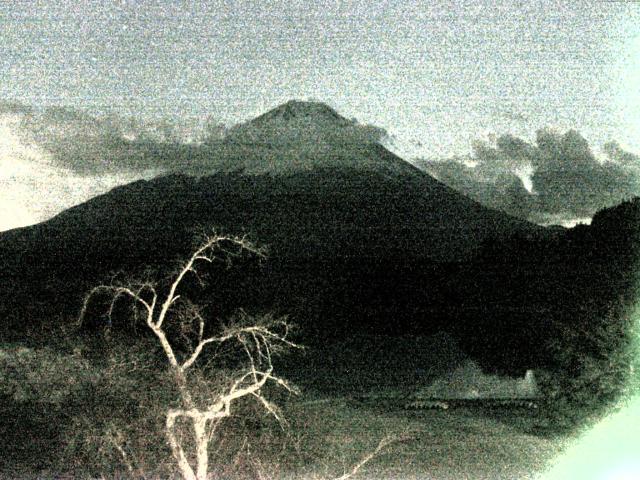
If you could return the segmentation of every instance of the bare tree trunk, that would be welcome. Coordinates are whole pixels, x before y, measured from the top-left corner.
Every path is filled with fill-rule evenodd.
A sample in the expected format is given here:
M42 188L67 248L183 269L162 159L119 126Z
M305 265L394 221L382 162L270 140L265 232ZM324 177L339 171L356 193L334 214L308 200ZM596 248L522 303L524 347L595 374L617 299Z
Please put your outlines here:
M208 445L209 439L206 433L206 420L203 415L193 419L193 425L196 441L196 450L197 472L196 474L197 480L206 480L208 469Z
M293 347L298 346L286 339L288 326L285 320L265 316L266 322L225 328L220 336L204 337L206 321L198 307L189 303L186 310L181 310L177 318L184 323L194 323L197 327L196 344L189 355L177 355L163 325L172 310L180 299L180 295L176 293L184 277L190 273L197 276L196 263L212 263L217 258L216 253L220 250L228 255L235 255L221 247L225 242L231 242L243 249L262 256L262 251L242 238L215 235L206 239L177 272L167 294L161 302L155 284L150 282L144 282L119 285L101 285L92 289L86 297L80 316L81 321L85 314L91 297L100 292L109 292L112 297L108 315L112 314L115 304L120 297L130 297L137 306L146 310L146 325L155 335L166 356L170 370L178 388L182 408L168 410L166 417L166 435L181 476L186 480L206 480L208 475L208 447L207 422L230 416L232 404L240 398L250 395L256 398L272 414L279 419L276 408L262 396L261 389L268 380L292 391L291 387L283 380L272 375L273 366L271 361L272 347L277 344ZM188 371L196 363L205 346L211 343L219 344L234 340L241 345L248 357L248 367L232 385L228 391L206 405L197 406L188 381ZM176 432L176 422L181 418L191 421L195 440L195 472L186 455L184 447ZM283 334L274 331L281 327L285 329Z
M166 422L166 431L169 443L173 453L174 458L177 462L180 473L185 480L198 480L192 468L187 459L181 444L177 440L175 432L175 423L178 416L176 411L168 411Z

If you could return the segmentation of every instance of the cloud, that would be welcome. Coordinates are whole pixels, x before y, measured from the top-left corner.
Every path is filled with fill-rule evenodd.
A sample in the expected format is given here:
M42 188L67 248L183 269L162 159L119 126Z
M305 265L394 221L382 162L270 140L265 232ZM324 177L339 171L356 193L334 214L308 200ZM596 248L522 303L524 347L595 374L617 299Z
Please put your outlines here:
M617 142L609 142L604 145L603 150L607 156L609 161L631 168L640 169L640 156L624 150L622 148Z
M11 130L12 136L18 139L21 145L36 147L46 154L53 165L71 170L74 174L85 176L108 174L147 174L152 171L157 173L179 167L167 152L202 144L209 139L220 135L225 128L208 119L187 119L179 122L164 118L145 121L139 119L114 115L95 116L75 109L60 107L37 109L11 102L0 102L0 124Z
M97 118L71 109L54 108L39 110L13 102L0 102L0 231L24 226L43 221L65 209L105 192L116 186L142 178L148 178L172 167L169 155L161 155L162 149L183 141L192 141L179 136L184 133L171 124L137 122L114 116Z
M518 122L525 123L530 121L529 117L523 113L515 110L505 109L501 109L496 111L495 116L497 117L506 119L512 121Z
M502 135L493 142L478 141L473 144L471 155L452 157L444 160L424 159L417 162L419 166L445 183L486 205L539 224L562 223L572 223L590 218L597 210L620 203L624 199L640 194L640 158L636 155L626 151L614 142L606 144L603 148L605 157L601 159L596 157L586 139L573 129L561 134L551 129L542 129L537 132L535 142L530 142L511 135Z

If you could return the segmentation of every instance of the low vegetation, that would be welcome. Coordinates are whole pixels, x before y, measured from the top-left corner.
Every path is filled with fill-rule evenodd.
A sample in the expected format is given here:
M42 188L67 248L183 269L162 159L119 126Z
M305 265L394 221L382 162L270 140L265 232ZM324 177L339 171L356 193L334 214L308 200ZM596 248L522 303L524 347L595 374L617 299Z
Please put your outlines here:
M211 439L209 457L210 479L282 478L331 479L352 473L354 468L376 451L382 440L394 440L357 471L357 478L412 478L428 472L435 478L526 478L528 473L541 469L561 451L563 443L527 433L536 419L535 412L519 411L488 412L466 408L449 411L408 411L386 407L381 404L363 404L345 395L324 395L314 388L303 388L300 395L294 396L280 389L270 388L263 394L280 407L281 417L288 421L284 427L258 403L249 399L238 402L232 415L219 425ZM176 465L165 435L166 406L179 397L175 385L157 361L161 351L150 341L135 340L113 331L110 339L74 338L78 353L71 350L2 348L9 358L30 357L30 362L3 363L3 372L10 371L22 391L3 389L1 406L7 422L2 423L2 476L15 478L176 478ZM61 379L67 378L66 384L54 398L47 398L47 388L35 388L37 371L50 372L53 365L69 365ZM196 381L204 388L221 388L215 382L227 376L204 370ZM183 439L189 440L189 428L180 431ZM319 370L318 377L328 374Z
M204 238L171 274L154 278L149 272L138 278L115 279L88 291L78 324L64 317L24 343L8 342L0 345L0 415L7 420L0 425L1 449L0 476L27 478L181 478L198 480L224 478L348 478L358 475L368 478L416 477L427 472L435 478L522 478L542 468L562 450L570 429L617 398L628 375L632 350L628 347L629 318L614 310L607 318L591 319L589 334L578 329L559 330L557 350L558 368L535 371L544 398L540 409L491 411L470 406L440 411L406 411L382 402L361 402L357 396L379 388L396 397L410 396L407 383L422 381L425 386L448 368L443 358L428 357L429 349L440 342L450 361L459 363L464 357L443 338L412 338L419 352L406 352L410 342L379 336L355 336L333 345L315 345L303 352L293 340L287 318L261 313L251 315L241 309L223 324L217 320L213 308L196 293L232 260L246 254L263 257L264 252L242 238L215 235ZM301 387L300 391L283 378L291 378ZM497 377L481 376L491 386ZM293 360L279 357L292 350Z
M556 325L557 334L550 348L556 363L554 368L548 368L540 372L540 385L544 400L545 416L540 423L544 430L550 433L565 433L576 429L587 428L608 413L621 399L638 392L638 387L634 382L634 366L638 360L638 349L637 328L634 324L633 308L616 305L600 318L587 310L578 313L581 317L571 325Z
M9 345L0 351L0 374L2 378L2 403L7 415L15 418L14 428L7 426L4 438L13 440L3 471L12 475L71 475L87 477L178 477L190 480L281 476L309 463L308 452L322 452L319 446L300 448L302 438L293 438L282 407L297 390L274 372L274 359L286 350L299 347L289 339L288 320L267 314L252 316L241 310L225 324L214 323L207 307L190 301L187 294L194 291L193 279L202 287L213 272L202 267L219 263L226 266L232 258L246 253L262 256L264 252L243 238L213 235L203 239L188 258L165 281L145 279L117 280L92 288L86 296L77 329L61 328L51 347L37 348ZM400 436L385 436L336 478L344 480L354 475ZM47 440L33 451L17 433L26 421L35 422L32 429ZM123 315L129 319L129 331L113 329ZM130 334L141 326L146 327L138 334Z

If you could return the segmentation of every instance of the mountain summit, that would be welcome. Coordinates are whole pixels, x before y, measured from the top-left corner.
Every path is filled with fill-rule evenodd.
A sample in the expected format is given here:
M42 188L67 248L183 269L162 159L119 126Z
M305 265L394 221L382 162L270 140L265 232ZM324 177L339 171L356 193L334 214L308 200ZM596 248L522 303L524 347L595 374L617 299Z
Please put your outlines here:
M387 134L383 129L344 118L333 109L324 103L293 100L247 122L232 127L224 139L215 145L209 163L216 171L242 171L246 174L288 174L298 171L307 171L319 168L353 168L361 170L402 170L409 165L398 165L396 161L382 163L370 161L379 155L376 151Z
M288 122L304 120L309 122L334 123L337 125L346 126L351 122L337 113L334 109L322 102L291 100L257 117L248 123L255 125L267 124L273 122Z

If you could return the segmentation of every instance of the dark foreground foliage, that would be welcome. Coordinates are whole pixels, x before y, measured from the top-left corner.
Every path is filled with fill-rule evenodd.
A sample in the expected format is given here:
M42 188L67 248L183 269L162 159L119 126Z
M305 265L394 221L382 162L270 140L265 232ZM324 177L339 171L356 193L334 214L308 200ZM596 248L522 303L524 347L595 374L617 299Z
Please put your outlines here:
M541 427L548 432L571 429L601 414L623 393L633 352L631 307L637 297L640 206L638 199L597 214L592 225L533 239L527 235L478 246L477 255L464 261L437 262L430 258L420 229L398 237L402 221L387 216L380 198L359 197L358 190L368 187L360 181L350 190L327 186L336 196L330 213L336 217L330 227L314 223L327 192L305 199L305 231L297 231L291 214L309 189L302 183L298 197L270 190L272 180L263 177L263 202L271 203L255 226L256 232L280 241L266 265L244 260L214 277L210 289L199 293L221 319L241 306L290 314L304 336L303 343L318 350L327 342L357 333L396 335L427 335L441 329L455 336L463 350L481 363L485 370L521 376L526 368L538 368L547 402ZM110 339L110 347L92 345L93 339L63 341L64 335L51 326L56 321L66 324L76 316L83 293L112 271L151 267L172 269L171 260L187 250L191 233L169 202L155 197L149 203L167 210L169 217L157 216L153 226L143 214L135 215L136 237L131 237L124 227L105 216L105 228L73 234L61 227L39 226L56 234L45 241L34 230L32 238L21 239L14 247L34 246L26 255L14 255L4 266L0 310L4 323L1 341L28 347L60 349L82 361L101 362L96 379L76 382L86 386L60 400L49 394L34 400L32 392L3 392L3 415L14 419L2 426L16 447L7 451L5 463L15 469L28 464L34 450L43 452L34 465L36 470L51 460L60 461L59 470L85 468L88 476L108 468L127 468L121 451L115 446L120 438L128 438L125 448L132 468L149 463L148 452L159 475L166 466L156 458L168 458L163 436L152 434L162 428L157 406L175 399L171 387L165 385L152 348L147 347L145 336L129 329L125 323L116 325L124 335ZM234 227L241 227L246 218L236 214L258 199L255 193L244 199L245 205L225 212L244 193L262 191L241 176L220 176L198 182L201 193L220 188L226 195L209 195L194 211L203 219L214 209ZM381 228L369 232L350 201L377 201L375 212ZM193 203L190 180L164 179L167 189L177 189L186 206ZM263 432L269 445L277 445L278 427L262 429L252 425L246 432ZM239 415L234 433L220 437L242 443L245 416ZM29 443L12 429L20 425L35 426L34 442ZM350 220L359 222L358 243L348 230ZM92 212L75 211L67 215L88 219ZM92 208L116 198L96 199ZM151 194L139 184L141 198ZM416 211L401 203L407 215ZM280 217L272 224L274 210Z
M162 352L152 343L142 338L131 339L122 334L93 338L76 332L49 347L33 349L7 344L2 349L1 373L3 382L0 403L3 421L1 428L3 452L0 475L24 478L33 476L83 478L160 478L174 478L176 470L165 436L166 411L169 406L178 404L179 394L161 359ZM292 438L293 433L304 437L304 429L295 423L302 420L294 417L287 428L283 428L254 401L248 399L237 404L232 416L215 431L210 461L213 478L255 478L284 469L294 469L308 463L311 456L322 454L322 439L304 438L314 444L300 451L301 438ZM228 384L230 374L224 368L212 370L204 368L194 380L199 394L208 396ZM288 396L268 391L270 398L287 412ZM186 425L182 435L190 434Z

